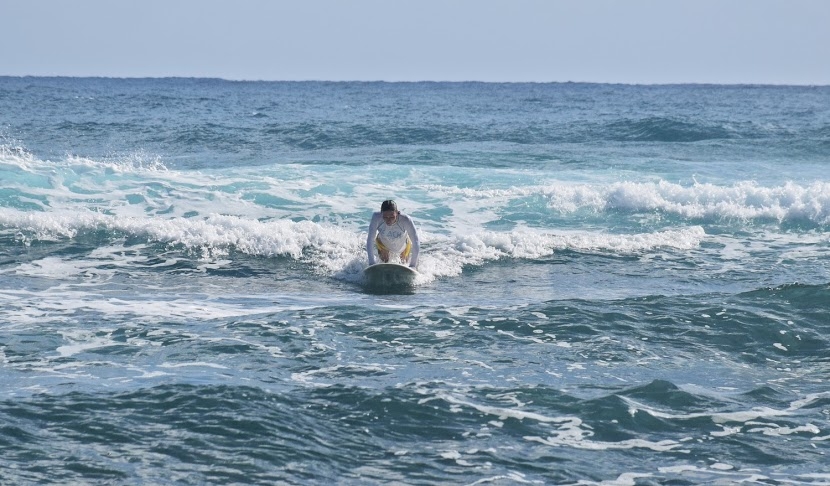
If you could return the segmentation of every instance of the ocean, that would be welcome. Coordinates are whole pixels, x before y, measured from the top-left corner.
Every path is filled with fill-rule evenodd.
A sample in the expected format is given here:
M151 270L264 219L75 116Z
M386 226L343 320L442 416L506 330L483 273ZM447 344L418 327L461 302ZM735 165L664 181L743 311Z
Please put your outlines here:
M830 484L830 87L820 86L301 82L247 82L212 79L0 78L0 483L120 485L288 484L535 485ZM415 221L421 241L420 274L411 288L372 288L363 279L368 219L390 197Z

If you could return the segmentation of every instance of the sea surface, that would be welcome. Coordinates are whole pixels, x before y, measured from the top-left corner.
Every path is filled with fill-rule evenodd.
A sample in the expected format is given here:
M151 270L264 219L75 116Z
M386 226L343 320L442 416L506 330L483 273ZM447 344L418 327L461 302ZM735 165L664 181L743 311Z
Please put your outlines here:
M576 84L236 82L213 79L0 78L0 483L119 485L336 484L475 485L830 484L830 87ZM415 220L421 239L420 275L412 288L371 288L363 280L368 219L388 197Z

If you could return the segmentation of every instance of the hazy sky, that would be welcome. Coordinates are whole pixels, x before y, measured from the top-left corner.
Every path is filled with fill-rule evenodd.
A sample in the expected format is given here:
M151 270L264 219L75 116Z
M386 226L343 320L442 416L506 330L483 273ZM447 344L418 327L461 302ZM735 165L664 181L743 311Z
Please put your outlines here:
M636 83L725 83L830 84L830 0L236 0L0 0L0 75L36 75L146 77L176 76L260 80L385 80L576 81Z

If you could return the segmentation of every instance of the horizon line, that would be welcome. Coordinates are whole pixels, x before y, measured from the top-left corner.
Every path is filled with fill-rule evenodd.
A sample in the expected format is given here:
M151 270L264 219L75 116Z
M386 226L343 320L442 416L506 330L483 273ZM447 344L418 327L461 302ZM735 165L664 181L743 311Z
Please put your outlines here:
M79 79L128 80L204 80L245 83L325 83L408 84L428 83L445 84L584 84L634 86L761 86L784 87L828 87L830 84L770 82L726 82L692 81L648 82L594 81L554 80L540 81L536 80L510 81L488 81L472 79L466 80L438 80L424 79L420 80L348 79L263 79L229 78L210 76L188 76L184 75L162 76L122 76L100 75L30 75L0 74L0 78Z

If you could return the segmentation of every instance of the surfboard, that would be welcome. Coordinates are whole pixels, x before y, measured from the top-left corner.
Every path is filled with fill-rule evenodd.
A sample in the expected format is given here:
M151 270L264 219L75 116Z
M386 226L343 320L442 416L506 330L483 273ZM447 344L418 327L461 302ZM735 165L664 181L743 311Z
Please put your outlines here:
M394 263L377 263L364 269L364 275L368 284L374 287L391 286L389 287L402 286L412 286L418 274L416 270L405 265Z

